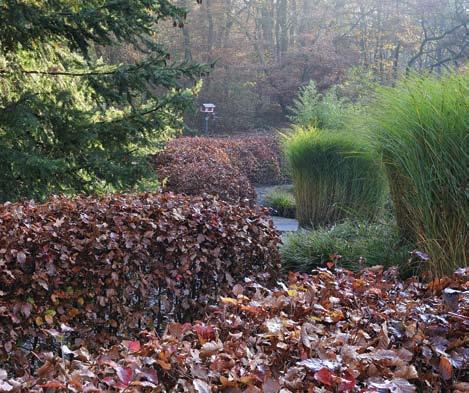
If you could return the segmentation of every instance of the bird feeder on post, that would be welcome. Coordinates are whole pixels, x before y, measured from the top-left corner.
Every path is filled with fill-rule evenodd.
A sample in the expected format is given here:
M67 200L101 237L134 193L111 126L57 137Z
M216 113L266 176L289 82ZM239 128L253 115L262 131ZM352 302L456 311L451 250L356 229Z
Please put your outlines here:
M205 119L204 128L205 134L208 134L209 130L209 119L210 115L215 116L215 110L216 106L212 103L203 103L201 107L201 112L205 114L204 121Z

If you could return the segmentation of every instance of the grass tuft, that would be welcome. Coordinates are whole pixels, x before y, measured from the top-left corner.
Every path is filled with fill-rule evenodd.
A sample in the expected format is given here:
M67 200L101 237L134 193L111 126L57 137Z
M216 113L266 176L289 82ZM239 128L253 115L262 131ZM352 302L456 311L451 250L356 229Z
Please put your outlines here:
M379 164L371 149L363 139L351 134L343 132L332 132L313 129L300 129L289 135L285 136L285 152L290 165L294 183L297 207L297 217L302 227L317 227L331 225L348 217L372 220L381 212L386 194L386 183Z
M371 139L381 153L389 181L398 224L404 237L417 243L430 257L431 270L434 275L439 276L452 273L456 268L467 265L469 242L468 228L469 214L469 73L440 77L412 77L400 83L394 88L384 88L379 91L378 99L374 106Z
M382 265L386 267L399 266L402 274L406 274L411 268L410 262L412 247L401 242L398 229L395 225L388 223L375 223L348 221L329 228L321 228L317 230L309 231L304 230L286 235L280 250L284 270L291 271L309 272L317 266L321 266L333 259L333 255L340 255L339 264L344 267L354 270L358 270L365 267L377 265Z
M296 202L294 194L292 187L286 186L281 186L276 188L266 195L265 200L266 205L273 210L273 214L283 217L291 218L295 218L296 212Z

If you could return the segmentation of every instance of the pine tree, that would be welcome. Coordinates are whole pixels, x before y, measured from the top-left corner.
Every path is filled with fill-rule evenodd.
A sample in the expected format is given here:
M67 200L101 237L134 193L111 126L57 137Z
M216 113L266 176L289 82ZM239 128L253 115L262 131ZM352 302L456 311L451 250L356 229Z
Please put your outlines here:
M157 42L156 27L162 21L172 18L175 26L182 26L186 11L166 0L0 0L0 201L28 198L42 199L53 193L67 194L99 192L134 188L153 175L146 156L157 144L173 135L182 125L182 114L193 101L193 88L186 88L188 81L194 82L207 71L205 66L186 63L172 63L166 50ZM129 45L139 54L139 60L114 64L96 55L97 48L112 48L122 44Z

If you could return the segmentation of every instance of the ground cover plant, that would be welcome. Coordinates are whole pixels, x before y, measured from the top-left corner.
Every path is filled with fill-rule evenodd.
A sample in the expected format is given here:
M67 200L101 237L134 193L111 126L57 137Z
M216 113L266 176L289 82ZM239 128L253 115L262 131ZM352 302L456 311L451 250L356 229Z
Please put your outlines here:
M414 245L403 243L396 225L390 222L384 222L375 223L351 221L347 221L328 228L321 228L310 231L304 230L286 235L281 248L282 265L285 271L292 271L309 272L316 267L321 266L328 262L332 262L356 271L368 266L381 265L388 267L397 266L402 275L407 275L418 272L419 265L417 256L413 256Z
M287 282L268 288L252 281L233 287L231 296L221 297L218 305L213 307L204 320L185 324L171 323L163 335L147 332L95 353L82 348L72 351L64 344L57 353L38 353L35 374L26 369L17 374L0 370L0 387L11 392L35 392L98 391L121 392L207 392L286 393L290 392L413 393L462 393L468 390L467 348L468 338L467 314L469 307L467 296L469 269L460 269L453 275L425 285L414 278L404 283L396 279L396 271L376 267L356 274L337 268L334 273L326 269L315 270L312 275L289 274Z
M205 193L216 195L223 200L233 203L246 199L253 203L256 196L255 191L248 178L234 166L225 151L207 138L179 138L169 142L163 151L154 156L154 165L159 178L163 183L163 189L190 195L201 195Z
M343 132L334 132L312 128L307 129L297 128L291 134L287 134L285 140L285 153L289 162L293 179L297 206L297 217L301 226L309 227L328 226L348 217L359 217L363 219L372 219L379 215L383 207L386 193L386 185L377 158L368 144L357 135Z
M440 78L432 77L413 77L398 84L396 88L384 89L380 91L378 100L374 105L374 124L369 136L382 154L389 181L398 223L404 236L418 243L430 257L430 266L433 273L437 275L447 274L459 266L467 266L469 245L468 217L469 119L469 72L459 74L447 75Z
M253 210L246 205L232 205L208 196L189 197L167 193L161 194L117 195L100 198L54 198L46 204L22 203L0 205L0 367L27 375L37 362L35 354L43 350L53 350L61 343L73 348L84 344L90 347L115 343L118 337L134 336L143 329L161 329L168 320L186 320L203 315L209 305L225 294L237 283L252 276L261 282L273 279L278 272L279 258L277 247L279 238L265 211ZM61 329L67 333L67 340L59 339Z

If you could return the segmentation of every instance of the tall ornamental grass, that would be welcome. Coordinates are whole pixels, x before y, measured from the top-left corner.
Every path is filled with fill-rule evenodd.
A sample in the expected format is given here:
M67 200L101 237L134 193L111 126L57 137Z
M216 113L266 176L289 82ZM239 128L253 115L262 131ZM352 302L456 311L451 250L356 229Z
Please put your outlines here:
M452 273L456 267L467 266L468 249L469 195L469 73L440 77L412 77L400 83L394 88L380 89L373 115L375 122L372 127L371 138L376 144L382 155L390 185L397 221L403 235L418 244L429 255L430 271L437 276Z
M348 217L360 218L368 220L373 218L381 211L386 190L385 181L376 158L363 140L355 135L339 132L322 131L315 129L300 129L285 138L285 152L290 165L295 189L297 208L297 217L302 227L312 227L327 226Z

